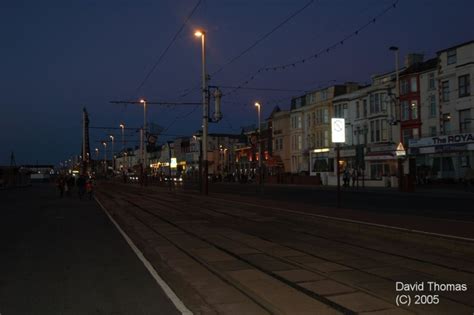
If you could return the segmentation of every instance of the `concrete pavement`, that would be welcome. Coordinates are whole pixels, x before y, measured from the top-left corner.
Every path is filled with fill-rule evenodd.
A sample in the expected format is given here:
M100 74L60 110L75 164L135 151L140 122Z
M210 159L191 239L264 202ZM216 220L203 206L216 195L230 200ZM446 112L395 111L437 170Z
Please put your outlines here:
M0 213L0 315L19 314L180 314L100 208L95 201L79 200L75 195L70 198L59 199L53 186L46 184L39 184L27 189L0 191L1 208Z

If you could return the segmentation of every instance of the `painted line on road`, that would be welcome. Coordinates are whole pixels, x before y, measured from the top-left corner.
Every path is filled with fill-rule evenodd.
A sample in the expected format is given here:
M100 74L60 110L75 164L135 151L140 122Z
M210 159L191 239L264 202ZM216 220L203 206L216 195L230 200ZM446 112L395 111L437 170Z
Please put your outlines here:
M129 237L121 228L118 224L108 212L106 208L102 204L95 196L94 198L96 202L97 202L104 212L115 226L132 249L158 284L162 289L166 295L172 302L181 314L186 315L193 315L193 313L189 310L168 285L159 275L155 269Z
M318 217L330 220L339 221L350 223L366 225L375 227L391 229L406 232L421 234L443 238L463 241L474 242L474 238L470 238L438 233L424 231L393 226L363 221L342 218L304 212L305 211L300 211L292 210L269 206L261 205L250 203L232 200L213 197L206 197L212 199L228 202L232 202L245 205L253 206L270 209L297 214L305 215L307 216Z

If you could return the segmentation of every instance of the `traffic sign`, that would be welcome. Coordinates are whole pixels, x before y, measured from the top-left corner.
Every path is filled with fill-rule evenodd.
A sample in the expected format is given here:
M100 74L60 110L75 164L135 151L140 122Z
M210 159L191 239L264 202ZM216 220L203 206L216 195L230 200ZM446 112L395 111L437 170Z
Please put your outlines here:
M345 141L345 119L343 118L332 118L331 121L332 141L334 143L344 143Z

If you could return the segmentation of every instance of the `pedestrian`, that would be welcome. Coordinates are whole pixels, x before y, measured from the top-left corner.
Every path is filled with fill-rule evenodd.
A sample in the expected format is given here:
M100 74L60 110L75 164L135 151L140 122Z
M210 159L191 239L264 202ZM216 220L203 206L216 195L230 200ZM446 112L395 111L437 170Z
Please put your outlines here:
M66 185L65 189L66 193L68 196L69 198L71 195L71 193L73 189L75 182L75 180L73 176L68 176L66 179Z
M89 199L90 200L91 200L93 195L93 183L91 179L90 179L86 181L85 188L87 195L88 193Z
M349 179L350 181L349 176L349 172L347 168L345 168L343 172L343 187L349 187Z
M85 186L86 182L84 176L82 175L80 175L77 180L76 183L76 187L77 185L79 199L82 199L83 195L84 197L85 190Z
M56 185L58 189L60 198L62 198L64 194L65 186L65 181L63 176L60 176L57 178Z
M468 192L472 190L472 186L474 178L474 171L472 168L468 167L467 166L464 172L464 180L463 178L464 185L464 189Z

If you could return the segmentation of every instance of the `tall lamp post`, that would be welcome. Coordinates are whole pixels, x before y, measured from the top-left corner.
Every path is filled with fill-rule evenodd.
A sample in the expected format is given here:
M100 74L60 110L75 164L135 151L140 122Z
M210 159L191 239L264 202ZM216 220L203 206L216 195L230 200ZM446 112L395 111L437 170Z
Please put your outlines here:
M107 144L104 140L102 143L104 147L104 173L105 171L104 175L106 178L107 172Z
M262 164L261 145L261 105L258 101L257 103L256 101L255 106L257 109L257 121L258 125L257 126L258 132L257 136L258 154L258 164L259 172L258 170L259 179L259 183L261 186L262 182Z
M202 148L202 141L201 137L197 135L193 135L194 140L198 142L199 146L199 150L198 169L199 186L199 190L202 194L203 193L202 188L203 184L203 180L202 176L203 172L202 168L202 157L203 153Z
M147 132L147 117L146 113L147 109L147 105L146 100L142 99L139 101L143 104L144 112L144 120L141 138L141 144L142 148L141 152L142 156L142 171L145 175L146 174L147 160L146 147L145 143L145 139Z
M125 149L125 143L124 130L125 126L124 123L122 123L119 125L121 129L122 143L122 151L126 150Z
M400 87L399 86L399 48L395 46L390 46L389 50L394 52L395 62L396 83L395 92L395 108L394 119L396 116L397 111L400 111L399 100ZM398 177L398 186L400 191L403 191L403 160L400 158L397 159ZM393 128L391 125L391 129Z
M202 91L203 113L203 119L202 123L203 133L202 145L203 149L203 153L202 158L204 166L203 169L203 187L202 191L204 195L208 195L208 161L207 157L208 145L208 125L209 121L208 112L209 114L208 108L207 97L208 91L206 69L206 65L205 42L205 32L199 30L195 32L195 36L201 38L202 70Z
M111 147L112 152L111 154L112 162L112 166L114 172L115 170L115 163L114 146L114 140L115 140L113 135L108 136L110 137L112 146Z

